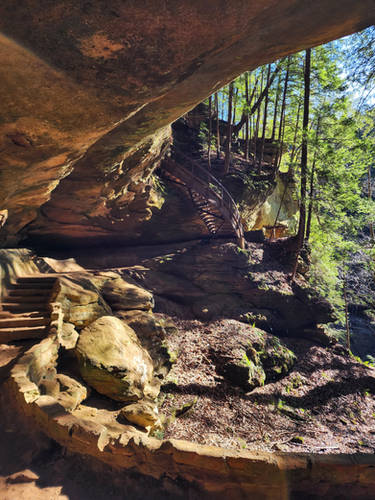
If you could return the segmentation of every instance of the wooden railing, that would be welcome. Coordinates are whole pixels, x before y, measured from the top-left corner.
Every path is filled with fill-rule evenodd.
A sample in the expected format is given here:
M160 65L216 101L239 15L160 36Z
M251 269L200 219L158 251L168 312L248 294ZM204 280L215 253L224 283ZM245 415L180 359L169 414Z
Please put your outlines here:
M236 204L229 192L221 183L218 179L211 174L207 169L181 152L174 151L173 157L166 160L165 165L170 173L179 178L192 190L196 191L211 203L216 209L220 211L225 220L230 224L235 234L238 244L242 249L245 246L244 233L240 215Z

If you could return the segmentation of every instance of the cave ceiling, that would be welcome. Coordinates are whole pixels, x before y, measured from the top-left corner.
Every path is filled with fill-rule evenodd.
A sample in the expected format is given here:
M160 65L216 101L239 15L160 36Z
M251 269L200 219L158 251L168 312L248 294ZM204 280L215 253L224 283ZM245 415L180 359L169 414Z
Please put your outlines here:
M24 239L64 242L68 244L90 244L119 236L125 241L137 237L139 226L153 214L146 202L148 179L169 144L170 124L203 99L241 73L294 52L350 34L375 23L375 0L232 0L131 1L127 0L86 1L72 0L25 0L21 2L2 0L0 7L0 156L0 209L8 209L9 218L0 235L2 246L18 245Z

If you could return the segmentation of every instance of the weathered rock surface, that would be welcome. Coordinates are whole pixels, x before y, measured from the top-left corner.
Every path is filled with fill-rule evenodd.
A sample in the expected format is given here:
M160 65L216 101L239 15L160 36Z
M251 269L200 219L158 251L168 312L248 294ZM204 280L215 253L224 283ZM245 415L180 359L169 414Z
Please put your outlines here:
M272 245L249 243L249 251L241 251L232 243L216 241L195 244L154 258L147 258L143 261L139 253L139 259L148 266L139 276L138 282L154 293L156 305L155 311L179 316L207 320L224 317L241 319L273 333L284 335L298 335L304 329L314 329L317 324L331 322L334 318L332 306L314 291L301 276L296 282L290 283L287 273L291 270L293 253L291 249L285 249L285 255L281 252L280 260Z
M77 381L67 375L60 373L58 373L56 377L60 387L60 390L56 397L56 399L66 410L71 411L75 410L79 405L83 401L87 398L88 393L87 388Z
M169 333L174 328L177 332L177 328L173 325L171 321L167 323L165 321L159 320L151 313L143 311L132 310L130 311L118 311L116 315L135 331L142 345L150 355L153 361L154 369L154 373L160 378L164 378L168 373L175 360L174 354L169 350L166 338L166 329Z
M117 318L109 316L104 316L91 324L82 331L76 349L76 354L83 379L98 392L115 400L131 402L136 401L145 397L155 398L159 391L160 383L153 376L153 365L152 360L146 350L142 348L134 331Z
M92 282L90 275L78 274L73 277L62 277L57 280L56 288L53 297L53 301L61 303L65 323L70 323L79 329L83 328L102 316L110 314L111 310L102 298L98 290ZM71 327L65 327L67 333L67 329Z
M120 277L119 277L106 281L101 290L103 296L106 301L111 307L113 311L126 310L135 310L148 311L152 309L154 305L154 300L152 294L139 286L138 287L130 277L126 281Z
M225 345L218 345L212 350L211 355L216 367L217 372L223 376L234 385L240 387L246 391L250 391L256 387L262 386L266 383L277 380L288 374L292 367L296 359L295 355L276 337L268 334L256 328L252 328L250 333L248 328L244 333L239 329L231 339L226 339Z
M160 423L157 406L151 402L143 401L139 401L139 402L128 405L123 408L120 413L126 420L130 422L146 429L150 429L154 427Z
M33 0L15 5L12 0L3 0L0 7L1 131L0 138L2 187L0 209L8 209L9 217L0 237L9 246L19 241L22 236L45 237L45 243L91 245L93 241L126 241L137 238L139 225L151 217L152 196L149 185L150 175L162 156L169 139L168 125L207 96L241 73L282 56L350 33L373 23L375 19L373 0L320 0L313 2L296 1L228 2L219 4L215 1L170 3L158 0L144 4L111 0L104 5L60 0L47 5Z
M59 342L64 348L68 349L72 349L75 347L79 337L79 335L75 328L73 324L71 323L63 322L61 330L62 331L58 332L58 338Z

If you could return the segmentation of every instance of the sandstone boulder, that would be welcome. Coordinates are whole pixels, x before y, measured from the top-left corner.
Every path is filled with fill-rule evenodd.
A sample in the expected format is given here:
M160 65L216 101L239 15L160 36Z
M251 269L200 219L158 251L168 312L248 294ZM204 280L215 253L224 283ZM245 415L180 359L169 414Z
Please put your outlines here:
M71 411L75 410L81 402L87 398L88 394L87 388L83 385L74 379L64 374L57 374L57 379L59 383L60 387L60 391L56 398L59 404L61 404L66 410Z
M66 349L72 349L75 347L78 340L79 335L74 326L72 323L68 323L64 322L62 326L61 331L58 332L58 339L60 344Z
M277 337L267 333L257 328L244 325L238 325L236 333L232 338L228 338L212 350L211 355L216 367L217 372L234 385L248 391L283 377L290 371L296 359L294 353Z
M122 409L120 413L126 420L130 422L146 429L150 429L156 426L160 423L157 406L151 402L145 401L139 401L139 402L126 406Z
M153 361L155 374L160 378L164 378L168 373L172 365L176 359L173 353L168 349L168 345L166 339L166 332L177 331L177 329L171 321L167 322L161 319L157 319L153 313L137 310L129 311L118 311L116 315L134 330L142 345L149 353Z
M91 324L82 331L75 351L78 361L81 374L84 380L98 392L118 401L134 402L145 397L155 398L159 392L160 384L153 376L153 365L151 357L141 345L134 331L117 318L109 316L104 316Z

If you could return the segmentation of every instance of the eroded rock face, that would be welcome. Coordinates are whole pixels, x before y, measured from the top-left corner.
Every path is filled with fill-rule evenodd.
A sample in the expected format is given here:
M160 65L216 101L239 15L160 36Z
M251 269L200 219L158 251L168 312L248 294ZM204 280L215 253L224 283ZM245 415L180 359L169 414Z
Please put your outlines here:
M134 310L128 311L119 311L115 314L120 318L135 331L143 347L146 348L153 361L154 369L155 374L160 378L164 378L168 373L172 365L175 361L175 357L168 347L166 336L166 331L170 332L174 329L177 332L177 328L173 325L172 321L167 322L162 320L158 320L155 315L149 312Z
M61 304L64 315L64 322L71 324L79 329L83 328L102 316L108 314L112 311L105 302L96 288L91 281L89 275L77 275L71 278L65 277L59 278L56 287L53 300ZM65 326L65 330L66 336L70 336L73 332L69 326Z
M258 327L279 335L301 335L304 329L313 329L318 324L334 321L333 309L329 302L317 294L302 277L292 283L287 279L293 264L293 249L288 247L285 239L285 249L274 251L273 244L250 244L247 251L240 250L234 243L215 241L195 244L178 251L161 256L153 260L147 260L148 270L143 272L140 282L148 289L153 291L156 304L156 311L178 316L206 320L225 317L243 320Z
M120 277L109 280L105 283L101 291L104 298L110 305L113 311L126 310L133 310L150 311L154 305L154 300L152 294L146 290L136 285L130 278L126 281Z
M151 217L153 201L150 175L164 153L169 140L169 124L239 74L289 53L330 40L372 24L375 19L373 0L319 0L312 2L286 0L254 2L167 2L160 0L144 3L110 1L103 4L58 0L47 5L33 0L16 4L11 0L3 0L0 7L0 97L2 102L0 124L1 180L0 209L8 209L9 218L0 235L2 242L8 246L16 244L24 237L69 245L90 245L94 242L135 240L141 225Z
M104 316L82 330L75 352L78 360L81 374L85 381L98 392L118 401L132 402L140 400L144 397L155 398L159 391L160 383L153 376L153 365L152 360L146 350L142 348L134 331L120 320L111 316Z

